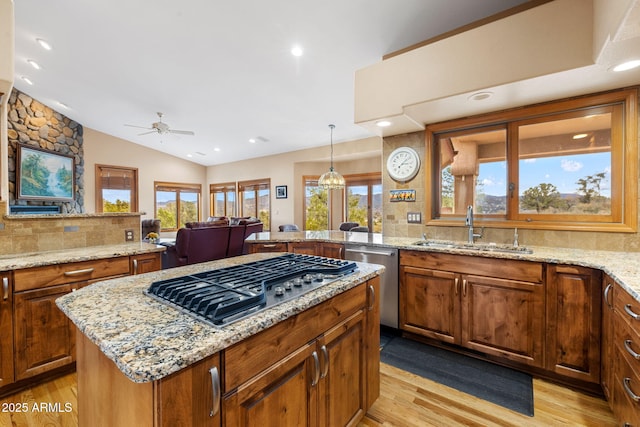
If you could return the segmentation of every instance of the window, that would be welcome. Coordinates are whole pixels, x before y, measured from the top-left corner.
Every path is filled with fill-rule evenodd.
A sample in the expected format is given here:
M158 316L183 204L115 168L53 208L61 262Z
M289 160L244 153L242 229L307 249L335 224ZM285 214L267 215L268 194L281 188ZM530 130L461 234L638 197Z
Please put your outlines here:
M95 169L96 195L96 212L100 213L113 212L138 212L138 170L135 168L102 165L96 164Z
M264 225L264 230L270 230L270 178L261 180L238 182L238 190L240 198L240 216L249 216L258 218Z
M328 190L319 187L318 182L319 176L303 176L305 196L304 204L304 230L328 230Z
M211 215L219 217L222 216L226 216L230 217L235 216L236 210L236 186L235 182L228 182L230 183L212 184L210 186L210 197Z
M636 90L626 90L579 98L475 117L429 126L427 134L428 152L433 153L430 174L433 185L427 208L433 215L432 225L447 225L458 224L468 205L473 205L477 219L488 225L554 229L575 229L597 231L635 231L637 220L635 195L637 190L637 119L635 107L638 95Z
M162 182L155 182L155 206L156 208L155 217L161 220L161 229L164 231L172 231L184 227L187 222L199 221L200 215L200 204L201 184L186 184Z
M362 226L367 226L371 232L382 233L382 187L381 174L368 174L364 176L345 176L346 184L346 221L359 223Z

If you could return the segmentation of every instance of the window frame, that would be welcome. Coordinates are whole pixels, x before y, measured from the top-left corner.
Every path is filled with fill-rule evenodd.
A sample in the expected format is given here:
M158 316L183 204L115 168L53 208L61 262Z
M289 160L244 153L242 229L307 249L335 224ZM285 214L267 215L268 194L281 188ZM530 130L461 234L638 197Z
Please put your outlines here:
M349 205L348 204L348 187L353 186L368 186L367 203L367 219L370 232L382 232L382 228L380 231L373 231L374 220L373 219L373 186L378 185L382 186L382 172L373 172L371 173L347 175L344 176L346 184L343 196L344 215L343 213L344 221L351 221L348 214ZM383 225L383 220L381 223L381 228Z
M269 204L267 212L268 224L263 221L265 231L270 231L272 219L271 214L271 178L266 178L264 179L260 179L244 181L237 181L237 206L238 216L252 216L260 219L258 202L259 198L258 192L261 190L268 190L268 199ZM245 199L244 194L245 191L253 191L256 202L256 207L255 215L247 215L244 209L244 203Z
M108 169L111 170L123 171L126 173L130 173L132 181L130 192L131 190L130 212L139 212L139 206L138 173L138 168L121 166L100 164L95 164L95 209L96 213L104 213L103 206L104 208L104 203L102 191L107 187L103 187L102 180L103 172Z
M224 216L231 217L235 216L238 209L238 190L236 182L225 182L223 183L210 184L209 189L210 203L210 207L209 211L211 216ZM215 196L218 194L223 194L224 198L224 211L222 215L216 215L215 208L215 202L216 204ZM234 204L234 212L227 212L228 201L228 193L233 192L235 197Z
M164 232L177 231L180 227L181 220L180 215L180 190L184 190L186 192L193 192L197 193L197 205L196 209L197 215L196 221L200 221L202 208L201 204L202 194L202 184L186 183L179 183L159 181L154 181L154 217L159 219L157 207L157 191L176 191L176 208L177 212L176 219L176 228L160 228Z
M619 164L621 168L611 175L612 220L608 222L577 219L570 215L538 215L534 218L526 218L518 213L518 197L507 198L507 217L499 218L476 216L476 224L489 227L513 227L533 229L621 232L637 232L638 158L638 87L630 88L583 96L475 116L428 125L425 132L426 152L431 154L431 161L425 162L426 210L430 215L426 225L433 226L459 226L465 218L460 216L438 217L440 180L440 170L434 163L438 157L436 140L440 134L471 130L480 131L490 126L507 126L507 165L509 182L518 177L517 126L530 121L561 116L562 114L614 104L623 105L621 130L612 120L612 132L611 155L612 168Z

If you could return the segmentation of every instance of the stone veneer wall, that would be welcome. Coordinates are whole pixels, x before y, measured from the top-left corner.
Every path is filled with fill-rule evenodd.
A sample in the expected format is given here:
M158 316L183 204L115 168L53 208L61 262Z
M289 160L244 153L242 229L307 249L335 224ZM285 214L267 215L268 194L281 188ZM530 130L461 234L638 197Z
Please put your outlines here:
M8 157L9 205L28 205L32 206L53 205L61 206L61 213L84 213L84 183L83 175L84 169L83 146L83 127L79 124L19 91L13 89L8 101ZM75 185L73 202L48 202L16 199L16 159L18 143L24 144L75 157Z
M104 245L113 245L125 243L125 230L134 230L134 242L140 242L140 212L129 214L79 214L57 215L20 215L0 216L0 256L63 250ZM6 201L0 201L0 211L5 213Z

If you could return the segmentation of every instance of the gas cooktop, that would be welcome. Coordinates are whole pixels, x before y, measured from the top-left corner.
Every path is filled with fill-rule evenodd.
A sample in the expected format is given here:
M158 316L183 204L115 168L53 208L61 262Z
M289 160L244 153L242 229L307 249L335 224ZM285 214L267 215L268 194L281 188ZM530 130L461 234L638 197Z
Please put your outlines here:
M223 326L274 306L293 299L345 276L353 273L358 269L355 262L309 255L287 254L281 256L253 262L155 282L145 291L147 295L181 310L203 321L216 326Z

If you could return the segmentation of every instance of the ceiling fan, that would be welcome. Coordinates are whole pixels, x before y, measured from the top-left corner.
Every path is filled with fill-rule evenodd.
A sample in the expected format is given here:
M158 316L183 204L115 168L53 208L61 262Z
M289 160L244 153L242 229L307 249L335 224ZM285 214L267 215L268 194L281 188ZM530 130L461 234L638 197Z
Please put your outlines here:
M191 135L195 135L193 131L181 130L175 130L170 128L168 124L167 124L162 121L163 113L157 112L158 117L160 121L152 123L151 127L147 127L125 124L125 126L134 127L143 129L147 129L149 131L138 134L139 135L144 135L153 133L157 133L161 135L170 134Z

